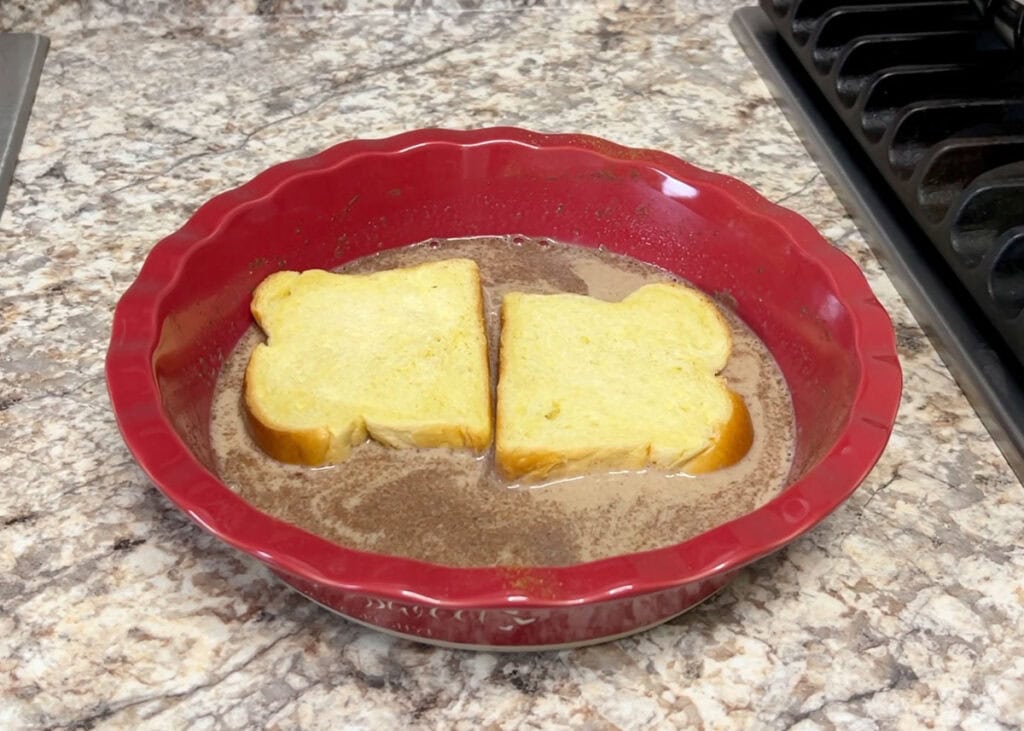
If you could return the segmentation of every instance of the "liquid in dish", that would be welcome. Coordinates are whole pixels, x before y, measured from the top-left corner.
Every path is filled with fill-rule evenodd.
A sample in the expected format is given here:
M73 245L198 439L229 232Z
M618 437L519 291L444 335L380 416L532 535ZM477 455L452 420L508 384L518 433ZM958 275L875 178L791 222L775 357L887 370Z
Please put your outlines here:
M359 549L457 566L518 565L563 565L671 545L753 510L778 493L788 477L793 441L793 412L783 378L766 348L734 314L720 307L733 330L733 351L723 375L747 403L754 426L754 444L737 465L698 477L653 471L593 474L547 484L526 486L507 482L498 475L490 452L482 457L461 450L390 450L370 441L355 448L346 462L318 470L279 463L263 454L248 436L245 423L241 383L250 352L264 338L256 326L241 339L223 368L215 396L211 431L221 479L259 509L338 543ZM497 373L500 298L508 291L543 293L570 292L616 301L649 282L679 281L657 267L609 252L517 237L441 240L384 252L347 264L340 272L370 272L459 257L473 259L480 267L484 288L492 379Z

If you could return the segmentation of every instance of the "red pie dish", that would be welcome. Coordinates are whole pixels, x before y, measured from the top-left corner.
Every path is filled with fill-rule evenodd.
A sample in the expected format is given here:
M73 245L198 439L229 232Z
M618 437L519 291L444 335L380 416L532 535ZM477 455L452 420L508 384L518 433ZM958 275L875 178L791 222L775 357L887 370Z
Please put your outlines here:
M584 644L622 636L665 621L700 602L725 585L744 566L782 547L815 526L849 496L877 461L890 435L902 389L892 324L854 262L823 239L805 219L771 203L735 179L702 171L665 153L627 148L588 136L539 134L517 129L499 128L470 131L421 130L386 139L345 142L312 157L280 164L204 204L182 228L158 243L116 308L106 370L113 409L128 448L158 488L202 527L265 564L299 593L357 622L431 643L516 649ZM797 427L790 484L774 499L751 513L666 548L562 567L456 568L345 548L256 510L216 477L210 434L210 408L219 367L252 321L249 309L252 290L267 275L281 269L333 268L373 252L429 239L515 233L616 251L665 268L710 293L725 295L777 359L791 392Z

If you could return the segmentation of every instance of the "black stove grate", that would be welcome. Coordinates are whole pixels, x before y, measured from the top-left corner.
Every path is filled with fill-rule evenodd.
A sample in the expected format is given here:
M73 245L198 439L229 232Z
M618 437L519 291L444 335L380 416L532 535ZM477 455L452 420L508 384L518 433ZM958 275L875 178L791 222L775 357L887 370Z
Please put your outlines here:
M968 0L930 0L851 4L849 0L761 0L761 5L792 52L906 208L1022 363L1024 359L1024 66Z
M730 27L838 195L864 232L867 241L1020 478L1024 481L1024 363L1000 333L1008 329L1006 316L1000 316L998 330L949 260L967 259L958 269L976 270L999 258L1021 226L1020 176L1004 169L1007 161L985 170L979 162L965 175L949 175L956 165L937 169L951 185L929 200L918 198L916 171L948 140L981 139L1002 150L1019 128L1021 96L1008 95L1005 80L1017 72L1005 48L963 2L855 5L824 1L799 3L776 0L765 11L755 6L736 10ZM964 21L961 26L923 31L904 25L905 32L858 34L814 59L812 38L821 38L813 18L874 8L874 19L883 9L945 6L944 17ZM944 218L957 221L946 230L928 217L926 202L941 206L942 194L952 201ZM1020 267L1004 254L999 275L1018 276ZM883 41L886 55L857 50ZM932 73L945 80L941 85L920 83ZM874 89L876 107L863 104ZM1013 3L1017 0L974 0L983 3ZM1019 62L1024 62L1023 44L1017 43Z

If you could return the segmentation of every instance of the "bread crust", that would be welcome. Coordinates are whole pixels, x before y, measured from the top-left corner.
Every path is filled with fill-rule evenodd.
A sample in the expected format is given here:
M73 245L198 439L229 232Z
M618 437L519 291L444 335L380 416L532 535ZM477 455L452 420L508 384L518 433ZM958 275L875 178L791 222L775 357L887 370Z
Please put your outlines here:
M753 443L754 433L752 421L746 404L740 395L730 389L733 408L732 415L713 440L708 449L682 464L683 471L695 475L719 470L739 462L749 451Z

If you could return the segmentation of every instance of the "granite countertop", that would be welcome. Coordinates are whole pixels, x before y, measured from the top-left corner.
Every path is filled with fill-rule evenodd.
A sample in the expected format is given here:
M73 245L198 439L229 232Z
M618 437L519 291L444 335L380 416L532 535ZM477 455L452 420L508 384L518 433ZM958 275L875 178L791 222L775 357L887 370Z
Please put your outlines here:
M916 728L927 723L980 730L1024 724L1024 491L727 29L733 2L410 0L329 3L294 0L128 3L111 0L7 0L0 5L0 28L47 33L52 45L0 231L0 614L0 728L540 728ZM272 165L353 137L382 136L423 126L475 127L496 124L592 133L630 145L665 149L699 165L745 179L768 197L802 213L860 265L895 321L906 378L902 408L887 452L855 495L809 535L744 571L724 592L692 612L637 637L585 649L521 656L430 649L357 627L296 596L261 567L208 536L152 488L122 443L108 406L102 371L112 309L155 241L182 224L201 202Z

